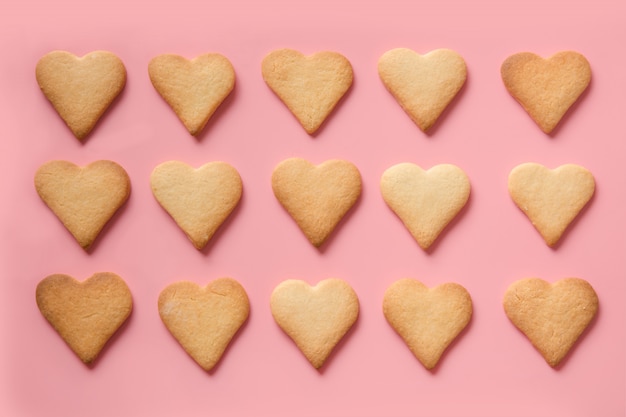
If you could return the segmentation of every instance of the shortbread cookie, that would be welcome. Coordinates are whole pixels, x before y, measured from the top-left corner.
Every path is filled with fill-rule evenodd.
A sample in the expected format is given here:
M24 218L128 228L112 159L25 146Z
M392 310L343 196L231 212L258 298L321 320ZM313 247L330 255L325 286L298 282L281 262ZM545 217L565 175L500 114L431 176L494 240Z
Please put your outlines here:
M431 288L414 279L402 279L395 282L386 290L383 301L383 314L391 326L403 339L411 351L426 369L432 369L436 366L444 352L457 337L470 321L473 309L471 297L465 288L455 283L447 283Z
M585 57L579 53L571 51L561 51L546 59L529 52L518 53L507 58L501 66L501 75L506 88L509 92L522 106L530 116L545 133L551 133L571 106L575 103L590 83L591 77L591 69L589 63Z
M345 281L338 279L325 279L313 287L301 280L285 280L275 288L271 296L270 306L273 317L282 330L291 338L309 361L317 369L321 368L335 347L348 331L357 319L359 312L359 304L357 295L354 291Z
M81 283L68 275L58 274L49 276L40 282L36 289L36 302L42 314L79 358L86 364L91 364L95 361L107 342L123 324L130 315L133 303L131 293L125 282L116 274L108 272L104 272L95 274Z
M158 301L158 308L161 319L169 331L191 357L206 371L211 370L220 360L232 339L247 319L250 309L248 297L243 287L235 280L231 278L221 278L215 280L203 287L191 282L183 281L174 283L165 288L160 294Z
M192 242L197 249L204 248L220 226L229 216L239 202L242 194L242 182L237 170L225 162L212 162L195 169L181 162L175 161L170 161L159 165L153 170L150 181L153 194L159 203L171 216Z
M340 221L355 203L361 194L361 177L359 171L352 163L342 160L330 160L316 166L301 158L291 158L280 163L275 169L272 175L272 188L277 199L292 217L311 243L316 247L320 247L326 240Z
M108 160L100 160L83 167L78 166L68 161L51 161L41 166L36 173L34 181L37 192L41 198L85 250L89 249L105 225L116 212L127 200L130 194L130 180L124 169L116 163Z
M94 51L80 58L66 51L53 51L41 58L36 67L36 78L41 90L73 133L79 140L83 140L92 130L97 122L124 88L126 81L126 70L122 61L113 53L105 51Z
M383 198L388 205L399 217L422 249L428 249L446 227L457 215L463 208L469 199L470 191L470 183L466 174L459 168L450 164L437 165L426 171L413 163L401 163L391 167L385 171L381 178L380 187Z
M266 83L291 111L309 134L314 134L351 86L353 79L353 71L350 62L342 55L335 52L325 51L306 56L297 51L288 49L274 50L265 57L262 63L262 75Z
M524 333L550 366L554 367L558 366L596 315L599 305L597 294L588 282L579 278L566 278L552 284L537 278L527 278L513 283L506 291L503 303L506 314L513 324Z
M518 166L512 170L509 176L508 185L509 192L514 202L527 216L549 246L555 246L569 225L593 196L595 188L595 181L593 175L586 169L580 166L572 164L563 165L553 170L536 163L526 163Z
M439 117L463 86L467 77L467 71L465 62L459 54L449 49L440 49L421 55L409 49L399 48L388 51L380 57L378 64L378 73L384 85L414 122L422 131L426 132L433 126Z
M233 89L235 84L235 71L228 58L216 53L203 54L191 60L178 55L166 54L157 56L150 61L148 69L150 79L155 89L171 107L192 136L197 136L201 132L213 114Z

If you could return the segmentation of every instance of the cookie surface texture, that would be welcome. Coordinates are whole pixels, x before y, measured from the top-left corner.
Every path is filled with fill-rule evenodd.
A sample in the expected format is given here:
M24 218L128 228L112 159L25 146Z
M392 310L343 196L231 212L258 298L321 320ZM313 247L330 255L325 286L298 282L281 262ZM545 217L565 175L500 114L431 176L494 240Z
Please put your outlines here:
M191 135L196 136L201 132L211 117L220 105L231 92L235 85L235 71L229 60L222 55L215 53L210 53L197 56L190 60L178 55L168 54L159 55L151 60L148 67L149 77L155 89L174 111Z
M130 194L130 180L124 169L114 161L101 160L82 167L67 161L51 161L41 166L36 173L34 181L36 190L41 198L85 250L89 249L105 225L117 211L127 200Z
M545 59L533 53L525 52L512 55L505 60L501 67L501 76L507 90L522 106L530 116L545 133L551 133L569 109L579 98L589 85L591 78L591 68L586 58L578 52L570 51L561 51Z
M567 228L591 199L595 190L595 181L593 175L586 169L580 166L572 164L563 165L553 170L536 163L526 163L518 166L512 170L509 176L508 185L509 192L514 202L526 215L548 245L552 247L556 245Z
M379 58L378 65L378 73L384 85L414 122L422 131L426 132L433 126L439 117L461 89L467 79L467 68L464 60L457 52L447 49L438 49L422 55L406 48L398 48L388 51Z
M95 51L80 57L65 51L53 51L42 57L36 65L36 79L42 91L60 116L79 140L85 139L114 100L124 89L126 82L126 70L122 61L113 53L105 51Z
M79 358L86 364L92 364L96 359L108 341L122 325L130 315L133 303L131 293L125 282L115 274L106 272L96 274L81 283L68 275L58 274L49 276L40 282L36 289L36 303L42 314Z
M541 354L549 365L553 367L558 366L588 326L598 311L599 305L597 294L588 282L579 278L566 278L551 284L541 279L535 278L528 278L513 283L506 291L503 302L505 312L509 319L519 330L525 334L532 344Z
M218 363L235 335L248 318L250 308L248 297L243 287L235 280L231 278L221 278L215 280L203 287L191 282L183 281L174 283L165 288L160 294L158 301L158 311L163 322L169 331L185 350L203 370L210 371Z
M275 288L271 296L270 304L272 315L279 326L295 343L312 365L317 369L321 368L335 347L348 331L357 319L359 312L359 304L357 296L353 289L343 280L331 278L321 281L313 287L301 280L285 280Z
M352 163L342 160L329 160L319 165L315 165L301 158L291 158L280 163L274 170L272 177L272 188L277 199L295 221L311 243L316 247L320 247L326 240L344 216L356 202L361 192L361 177L359 171Z
M224 221L228 218L239 202L242 194L242 181L236 169L224 162L212 162L195 169L184 163L177 161L168 161L157 166L152 172L150 181L153 194L161 206L167 211L177 224L185 233L197 249L203 249Z
M395 282L386 290L383 301L383 313L389 324L403 339L411 351L426 369L432 369L436 366L444 352L457 337L470 321L473 309L471 297L465 288L455 283L447 283L431 288L414 279L402 279Z
M350 62L341 54L329 51L325 51L306 56L297 51L289 49L280 49L269 53L262 61L262 76L266 83L283 102L299 121L308 134L314 134L351 86L353 79L353 71Z
M381 178L380 187L383 198L387 204L402 221L421 248L428 249L435 241L450 222L454 219L467 203L470 193L470 183L468 177L461 169L454 165L446 164L437 165L427 170L411 163L401 163L391 167L384 172Z

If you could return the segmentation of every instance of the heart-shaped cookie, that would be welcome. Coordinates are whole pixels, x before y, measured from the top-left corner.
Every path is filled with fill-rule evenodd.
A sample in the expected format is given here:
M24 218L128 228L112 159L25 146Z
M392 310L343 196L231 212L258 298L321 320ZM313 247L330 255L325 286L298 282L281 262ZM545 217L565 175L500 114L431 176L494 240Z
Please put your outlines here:
M106 272L96 274L81 283L68 275L57 274L49 276L40 282L36 289L36 303L42 314L79 358L86 364L92 364L96 359L107 342L126 320L130 315L132 308L132 296L125 282L115 274Z
M352 163L342 160L330 160L316 166L301 158L291 158L280 163L275 169L272 175L272 186L274 194L281 204L293 218L311 243L316 247L320 247L326 240L340 221L355 203L360 195L361 191L361 177L359 171Z
M338 279L327 279L321 281L313 287L301 280L285 280L275 288L271 296L270 304L272 315L279 326L295 343L312 365L317 369L321 368L333 349L345 335L357 319L359 312L359 304L357 295L354 291L345 281Z
M455 283L447 283L431 288L414 279L402 279L395 282L386 290L383 301L383 313L391 327L400 335L416 358L429 370L434 368L447 348L457 337L470 321L473 309L471 297L465 288Z
M459 54L449 49L438 49L422 55L404 47L388 51L380 57L378 64L378 73L384 85L414 122L422 131L426 132L433 126L441 114L462 88L467 78L467 71L465 62Z
M42 91L60 116L79 140L83 140L92 130L98 121L113 101L123 91L126 81L126 70L122 61L113 53L105 51L95 51L80 57L65 51L53 51L42 57L36 65L36 79Z
M297 51L289 49L282 49L271 52L262 61L262 75L266 83L283 102L299 121L308 134L312 134L317 130L351 86L353 79L353 71L350 62L342 55L335 52L325 51L306 56Z
M578 52L570 51L561 51L545 59L533 53L525 52L512 55L505 60L501 67L501 75L505 86L509 92L522 106L530 116L545 133L550 133L557 125L568 110L578 99L590 83L591 77L591 68L586 58Z
M235 280L231 278L221 278L215 280L203 287L191 282L182 281L171 284L161 292L158 301L158 311L163 322L169 331L185 350L204 370L209 371L217 364L234 336L248 318L250 308L248 297L243 287Z
M556 367L568 353L595 316L599 306L597 294L588 282L579 278L566 278L551 284L538 278L527 278L513 283L506 291L503 303L506 315L517 328L524 333L550 366Z
M153 194L159 203L171 216L192 242L197 249L203 249L220 226L228 217L240 201L242 193L242 182L237 170L225 162L212 162L195 169L179 161L168 161L156 167L151 174L151 186Z
M78 166L68 161L51 161L41 166L36 173L34 181L37 192L41 198L70 232L84 250L88 250L105 225L115 213L127 200L130 194L130 180L124 169L116 163L108 160L100 160L83 167Z
M593 175L586 169L580 166L572 164L563 165L553 170L536 163L526 163L518 166L512 170L509 176L508 185L509 192L514 202L530 220L549 246L555 246L569 225L593 196L595 188L595 181Z
M149 76L153 86L174 111L192 136L196 136L201 132L213 114L233 89L235 84L235 72L233 66L227 58L219 54L210 53L198 56L192 60L188 60L182 56L170 54L159 55L151 60L148 67Z
M383 198L388 205L402 221L422 249L428 249L444 229L457 215L467 203L470 193L470 184L467 175L459 168L450 164L437 165L426 171L413 163L401 163L391 167L384 172L381 179L380 187Z

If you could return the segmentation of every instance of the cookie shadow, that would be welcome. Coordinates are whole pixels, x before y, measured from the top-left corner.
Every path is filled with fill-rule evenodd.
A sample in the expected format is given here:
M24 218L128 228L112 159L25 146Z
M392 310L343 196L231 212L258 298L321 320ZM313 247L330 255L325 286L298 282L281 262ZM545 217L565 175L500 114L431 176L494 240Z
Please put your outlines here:
M358 327L360 327L360 313L356 320L351 327L333 349L322 366L317 370L320 375L325 375L326 371L332 364L336 359L345 344L348 343L351 338L353 333L357 331Z
M218 122L223 118L223 114L227 112L233 105L239 93L238 94L237 81L234 87L230 93L222 102L211 116L202 130L197 134L193 136L197 142L203 142L207 136L209 136L211 131Z
M323 244L316 248L320 254L324 254L332 244L338 234L346 223L350 220L361 204L363 196L363 188L359 197L354 204L342 218L337 224L331 233L328 237Z
M197 250L205 256L208 256L223 234L226 233L230 225L235 219L244 204L246 198L245 193L243 191L239 202L222 224L218 228L213 235L204 248Z
M78 139L69 128L69 126L67 127L72 136L84 146L88 142L89 142L92 136L96 136L101 129L106 128L107 121L115 111L117 107L119 107L121 102L126 94L127 87L128 83L128 78L127 76L126 84L122 90L114 99L108 107L96 122L92 130L82 139Z
M341 98L338 101L335 106L330 113L321 124L315 132L308 134L311 138L315 139L322 134L328 124L336 117L337 113L341 112L344 102L348 99L355 87L354 86L356 83L356 77L357 76L353 75L353 81L351 85Z
M452 220L442 231L434 242L428 248L424 250L426 254L430 256L439 246L443 240L445 240L446 235L451 232L460 221L465 217L466 213L469 209L472 204L473 197L473 193L470 192L470 194L466 203L462 209L457 214Z
M589 209L593 202L596 198L597 190L597 183L596 187L592 196L585 206L584 206L578 214L566 228L557 243L550 247L553 251L558 250L561 246L567 239L567 237L576 226L585 216L585 214Z
M559 133L562 128L567 122L576 112L578 108L585 99L590 92L593 87L593 75L587 87L578 98L566 112L560 120L552 131L546 135L552 139L556 139Z
M602 308L598 303L598 309L595 315L588 325L575 342L565 356L558 365L551 368L556 372L560 371L571 359L579 348L580 344L587 338L589 333L592 332L596 322L598 321Z
M130 201L126 201L113 215L107 222L98 234L91 246L84 251L90 255L100 246L102 240L106 238L106 236L109 232L109 230L113 228L126 211Z
M89 364L84 364L90 369L94 369L103 358L107 355L109 350L118 343L118 339L124 336L128 328L133 320L135 306L133 300L133 308L130 313L128 317L124 322L111 337L106 343L96 358L93 362Z
M253 313L250 306L250 311L248 317L245 321L236 332L228 344L222 355L218 361L213 367L213 368L207 371L203 371L210 377L217 373L221 367L223 362L226 360L230 350L233 345L237 343L237 341L240 337L247 327ZM187 355L194 363L194 365L199 366L189 355Z
M444 124L449 115L457 105L457 104L462 98L466 93L466 91L470 82L470 76L469 71L466 76L466 80L461 88L457 93L450 103L449 103L439 116L435 122L424 134L429 138L433 137L437 132L442 124Z
M446 348L439 359L436 365L432 369L428 370L432 375L436 375L441 367L446 358L459 342L461 342L467 332L469 332L473 326L475 311L473 311L469 321L465 327Z

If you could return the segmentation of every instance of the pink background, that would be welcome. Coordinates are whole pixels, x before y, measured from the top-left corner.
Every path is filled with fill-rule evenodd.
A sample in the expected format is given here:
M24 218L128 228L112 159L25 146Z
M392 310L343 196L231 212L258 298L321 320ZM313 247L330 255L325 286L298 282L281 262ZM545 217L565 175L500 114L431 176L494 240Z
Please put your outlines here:
M626 139L624 132L626 5L623 0L290 1L82 1L8 0L0 6L0 138L2 204L0 208L0 414L4 416L290 416L624 416L626 383L625 267ZM127 281L135 301L133 316L91 370L81 363L40 315L33 298L37 282L52 273L67 273L81 280L99 271L115 271ZM596 288L601 305L598 317L559 370L551 369L505 316L500 302L508 284L531 275L551 281L570 276L585 278ZM158 293L168 284L185 278L203 284L227 275L244 284L251 301L251 316L214 371L206 374L182 350L161 323L156 308ZM36 195L32 176L42 162L62 158L82 165L97 159L114 159L128 171L133 185L132 197L101 236L91 253L85 253ZM313 248L273 197L269 180L275 164L294 155L316 163L332 158L348 158L360 169L364 185L362 197L321 252ZM33 76L36 62L44 53L61 48L80 55L99 48L114 52L124 61L129 75L126 89L83 145L75 139L42 95ZM475 303L473 320L433 373L425 370L387 324L381 312L382 294L393 281L407 276L432 285L454 280L468 289ZM197 251L152 197L148 180L153 167L166 160L180 160L195 166L222 159L238 169L245 185L241 204L205 251ZM314 283L330 276L348 281L360 297L361 313L357 323L321 372L315 371L273 321L268 304L270 293L280 281L293 277ZM381 199L377 181L387 167L406 160L427 168L438 163L455 163L468 173L473 193L465 210L429 253L422 251ZM309 137L261 79L260 63L266 52L287 46L308 53L328 49L344 53L355 69L354 86L316 137ZM394 47L408 47L422 53L441 47L457 50L467 61L469 79L459 96L428 136L417 129L382 85L375 70L379 55ZM500 63L513 52L532 51L545 56L569 48L583 53L592 64L592 85L553 135L544 135L505 90L499 76ZM552 167L573 162L591 169L597 180L596 196L556 249L549 249L507 194L507 175L516 164L533 161ZM231 59L237 74L237 87L198 140L190 136L150 84L146 65L155 54L175 53L190 57L207 52L219 52Z

